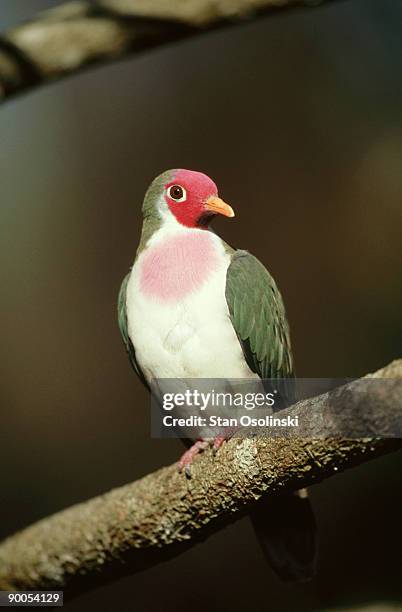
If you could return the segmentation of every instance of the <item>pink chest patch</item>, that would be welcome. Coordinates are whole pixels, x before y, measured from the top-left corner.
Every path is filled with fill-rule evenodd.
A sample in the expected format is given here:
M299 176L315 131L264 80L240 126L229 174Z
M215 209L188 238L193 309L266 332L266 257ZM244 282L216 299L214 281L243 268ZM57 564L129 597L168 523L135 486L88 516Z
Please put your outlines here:
M173 236L164 240L159 244L151 247L144 255L140 272L140 285L141 291L148 296L155 297L165 301L177 300L200 288L217 266L218 262L216 247L207 230L199 232Z

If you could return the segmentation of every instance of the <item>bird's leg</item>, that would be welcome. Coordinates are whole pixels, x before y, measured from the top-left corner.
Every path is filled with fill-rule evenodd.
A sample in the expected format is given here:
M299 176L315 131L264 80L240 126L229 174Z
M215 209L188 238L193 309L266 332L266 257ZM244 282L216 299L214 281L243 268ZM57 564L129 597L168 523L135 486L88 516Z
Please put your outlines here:
M201 452L202 452L212 444L213 440L209 438L205 439L200 439L195 442L181 457L179 461L179 472L185 471L186 476L191 479L191 465L195 456Z

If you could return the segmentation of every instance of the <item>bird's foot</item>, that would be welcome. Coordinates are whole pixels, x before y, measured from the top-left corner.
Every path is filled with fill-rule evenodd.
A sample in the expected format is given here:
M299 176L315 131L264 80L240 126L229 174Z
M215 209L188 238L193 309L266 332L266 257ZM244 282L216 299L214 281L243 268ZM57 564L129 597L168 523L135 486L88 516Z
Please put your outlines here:
M215 455L224 442L228 440L234 435L238 428L231 427L227 427L218 435L214 438L213 447L213 454Z
M184 470L187 478L191 478L191 466L195 456L201 453L210 446L212 446L213 454L215 455L224 442L231 438L237 430L237 428L225 428L221 433L213 438L199 439L182 455L179 461L178 469L180 474Z
M180 474L184 469L187 478L191 478L191 465L195 456L203 451L211 445L212 441L211 439L200 439L195 442L181 457L179 461L179 469Z

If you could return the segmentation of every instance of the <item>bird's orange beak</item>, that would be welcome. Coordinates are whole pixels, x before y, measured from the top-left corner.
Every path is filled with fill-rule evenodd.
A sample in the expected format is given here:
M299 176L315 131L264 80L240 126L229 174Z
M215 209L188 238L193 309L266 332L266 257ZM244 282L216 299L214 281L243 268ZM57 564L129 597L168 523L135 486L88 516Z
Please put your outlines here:
M220 198L216 196L211 196L206 199L205 205L205 209L209 212L216 214L220 214L227 217L234 217L235 214L232 208Z

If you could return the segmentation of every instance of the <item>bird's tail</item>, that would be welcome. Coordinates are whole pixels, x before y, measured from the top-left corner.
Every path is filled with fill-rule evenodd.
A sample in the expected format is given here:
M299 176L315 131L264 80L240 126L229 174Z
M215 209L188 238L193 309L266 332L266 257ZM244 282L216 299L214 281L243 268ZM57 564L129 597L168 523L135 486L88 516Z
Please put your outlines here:
M306 489L302 489L293 494L287 494L263 501L250 513L251 519L257 536L267 560L281 580L287 582L301 582L309 580L314 576L316 568L317 545L316 522Z

